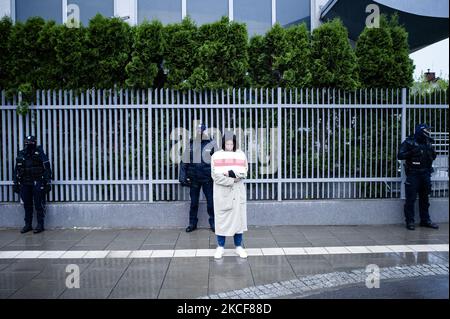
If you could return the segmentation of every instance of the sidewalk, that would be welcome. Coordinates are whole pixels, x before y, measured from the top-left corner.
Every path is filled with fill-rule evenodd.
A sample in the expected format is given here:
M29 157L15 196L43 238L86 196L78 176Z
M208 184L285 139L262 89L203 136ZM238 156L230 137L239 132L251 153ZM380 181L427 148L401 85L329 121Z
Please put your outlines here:
M40 234L20 234L18 229L0 229L0 298L261 298L288 297L293 293L309 291L314 292L361 282L365 267L372 263L381 268L381 280L408 277L444 276L448 279L448 254L449 232L448 224L440 224L439 231L417 227L416 231L407 231L403 225L349 226L291 226L251 227L244 235L244 245L249 253L248 259L241 259L234 254L233 239L227 237L225 257L217 262L212 256L216 246L215 235L208 229L200 229L191 233L185 233L184 229L80 230L48 230ZM66 288L66 279L69 274L66 270L68 264L78 265L80 272L80 288Z

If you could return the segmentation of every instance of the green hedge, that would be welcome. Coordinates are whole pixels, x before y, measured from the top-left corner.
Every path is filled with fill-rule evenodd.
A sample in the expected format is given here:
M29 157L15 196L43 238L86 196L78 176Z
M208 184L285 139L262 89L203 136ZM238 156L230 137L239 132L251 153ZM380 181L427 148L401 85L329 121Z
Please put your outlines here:
M136 26L130 26L119 18L106 18L98 14L85 26L73 28L37 17L13 24L9 18L0 19L0 87L11 95L21 91L24 102L37 89L167 88L182 89L215 89L237 87L260 87L264 88L283 87L330 87L348 89L363 87L403 87L411 84L413 66L408 56L407 33L398 23L396 19L383 20L381 29L364 29L355 49L349 43L346 29L338 19L325 23L310 34L305 24L284 28L277 24L264 35L248 38L246 24L230 21L225 17L218 21L198 27L189 17L179 23L163 26L159 21L145 22Z

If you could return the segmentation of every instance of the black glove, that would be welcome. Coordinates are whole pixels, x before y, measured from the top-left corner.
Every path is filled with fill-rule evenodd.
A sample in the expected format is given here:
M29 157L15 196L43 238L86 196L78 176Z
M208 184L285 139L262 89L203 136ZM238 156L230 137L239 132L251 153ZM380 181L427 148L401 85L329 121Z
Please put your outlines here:
M40 187L41 191L45 194L49 193L51 190L51 186L50 182L45 181L43 182L42 183Z
M13 192L19 194L20 194L21 190L21 185L19 184L14 184L13 187Z
M234 172L233 170L229 170L228 172L228 176L232 178L236 178L237 177Z
M45 194L50 193L51 189L51 183L46 183L44 186L44 192L47 193Z

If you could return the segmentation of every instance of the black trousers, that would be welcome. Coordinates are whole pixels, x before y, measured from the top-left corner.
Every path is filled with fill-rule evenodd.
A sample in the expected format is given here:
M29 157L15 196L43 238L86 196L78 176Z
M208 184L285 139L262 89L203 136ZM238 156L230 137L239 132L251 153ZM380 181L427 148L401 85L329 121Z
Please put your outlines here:
M197 225L198 219L198 212L200 192L201 188L202 188L207 201L207 210L209 217L209 223L211 227L214 227L214 214L213 193L213 182L212 180L208 182L193 182L190 188L190 196L191 200L189 216L189 225Z
M406 199L404 207L404 211L406 223L414 223L414 219L415 215L414 211L414 207L417 195L419 193L419 207L420 221L424 223L430 222L429 207L429 195L431 192L431 177L429 173L415 173L413 172L408 174L405 183L405 191Z
M32 226L33 209L36 209L37 215L37 223L42 226L44 225L45 209L45 203L46 205L45 197L45 193L41 182L35 182L35 185L22 185L20 195L24 203L25 217L25 224Z

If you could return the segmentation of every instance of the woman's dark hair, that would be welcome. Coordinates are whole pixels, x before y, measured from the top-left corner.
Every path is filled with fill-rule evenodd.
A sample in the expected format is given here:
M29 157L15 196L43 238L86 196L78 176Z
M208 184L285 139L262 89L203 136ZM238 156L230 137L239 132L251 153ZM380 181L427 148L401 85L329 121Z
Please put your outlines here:
M233 152L235 152L237 147L236 139L236 135L231 132L225 132L222 138L222 150L226 151L225 150L225 142L231 140L233 140Z

